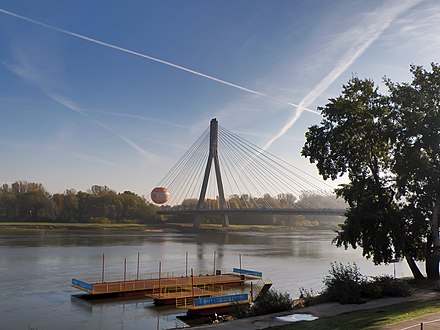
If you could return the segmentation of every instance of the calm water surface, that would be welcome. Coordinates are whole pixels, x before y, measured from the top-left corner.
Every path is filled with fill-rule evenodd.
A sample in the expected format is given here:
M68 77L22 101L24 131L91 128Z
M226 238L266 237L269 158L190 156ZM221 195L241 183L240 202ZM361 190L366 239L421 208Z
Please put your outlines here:
M49 329L168 329L183 325L175 316L184 314L178 309L154 307L151 300L128 300L89 302L75 297L80 291L70 287L71 278L102 278L102 254L105 254L105 277L123 276L125 257L127 261L127 272L133 279L137 272L137 259L140 252L140 275L158 271L160 261L163 273L185 274L186 268L185 256L188 251L188 268L194 268L195 273L212 273L214 268L214 253L216 257L216 268L225 272L239 266L240 255L243 268L262 271L265 278L273 281L275 289L288 293L293 297L298 297L300 286L318 292L322 287L322 280L328 273L331 262L338 261L343 263L356 262L362 273L368 275L393 274L393 265L376 266L363 258L358 250L344 250L331 245L331 240L334 235L331 231L305 230L282 233L159 233L75 231L65 232L46 231L26 232L0 232L0 329L44 330ZM404 262L396 264L397 277L411 275L408 268Z

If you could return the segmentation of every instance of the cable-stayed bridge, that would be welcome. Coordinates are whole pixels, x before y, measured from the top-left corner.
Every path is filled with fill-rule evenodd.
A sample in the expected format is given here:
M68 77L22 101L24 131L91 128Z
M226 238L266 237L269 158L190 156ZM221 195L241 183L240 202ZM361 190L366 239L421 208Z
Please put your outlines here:
M342 216L345 212L345 206L342 202L338 203L332 193L333 187L249 142L219 125L216 119L212 119L210 125L162 179L152 193L152 200L164 205L157 211L157 215L192 215L194 219L194 225L199 225L205 216L220 215L224 226L229 226L229 215L236 214L281 214L285 215L300 214L327 215Z

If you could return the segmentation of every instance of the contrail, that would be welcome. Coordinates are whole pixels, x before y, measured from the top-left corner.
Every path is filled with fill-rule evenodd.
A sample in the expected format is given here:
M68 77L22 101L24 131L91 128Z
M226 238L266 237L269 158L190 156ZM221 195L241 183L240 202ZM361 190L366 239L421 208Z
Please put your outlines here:
M296 107L300 106L291 102L282 101L266 94L249 88L229 82L201 72L197 71L151 56L141 53L109 43L102 41L83 35L45 23L37 20L14 13L1 8L0 7L0 12L5 14L43 27L78 38L103 46L143 58L178 69L210 80L228 86L256 95L269 99L278 103L284 103ZM321 114L318 111L310 109L304 107L303 110L317 114Z
M398 16L419 2L419 1L416 2L408 2L403 6L394 10L389 14L391 10L390 8L384 8L376 13L372 13L379 16L382 12L382 17L376 22L376 26L372 27L372 31L363 32L364 37L361 41L360 45L350 48L339 62L337 66L318 83L303 99L297 107L295 114L287 122L266 144L263 148L263 150L267 150L271 145L288 131L296 122L301 116L306 107L312 103L352 64L370 47L372 43L378 39L382 34L392 23Z

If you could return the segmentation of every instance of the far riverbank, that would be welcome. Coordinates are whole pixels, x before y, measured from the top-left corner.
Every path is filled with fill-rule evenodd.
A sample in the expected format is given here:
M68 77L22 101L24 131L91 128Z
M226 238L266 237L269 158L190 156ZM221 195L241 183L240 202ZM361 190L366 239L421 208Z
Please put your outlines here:
M319 227L299 227L281 226L259 225L231 225L228 227L224 227L214 224L203 224L199 227L193 227L192 224L176 224L170 223L164 224L160 223L156 224L133 224L129 223L121 224L82 223L69 223L47 222L0 222L0 231L33 230L83 230L89 230L128 231L159 232L177 231L178 232L283 232L295 230L306 230L323 229Z
M161 231L161 229L156 227L147 225L139 224L110 224L88 223L62 223L40 222L0 222L0 231L19 230L118 230L155 231Z

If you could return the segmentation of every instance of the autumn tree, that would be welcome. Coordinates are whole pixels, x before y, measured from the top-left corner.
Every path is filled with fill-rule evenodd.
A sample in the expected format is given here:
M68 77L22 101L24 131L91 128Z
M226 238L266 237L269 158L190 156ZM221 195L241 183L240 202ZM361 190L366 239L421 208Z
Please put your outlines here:
M15 220L35 220L81 222L141 222L145 223L154 221L157 207L147 202L145 198L128 191L118 194L106 186L93 185L88 192L77 192L71 188L62 193L50 195L40 183L31 183L24 181L17 181L10 185L4 184L0 186L0 219Z

